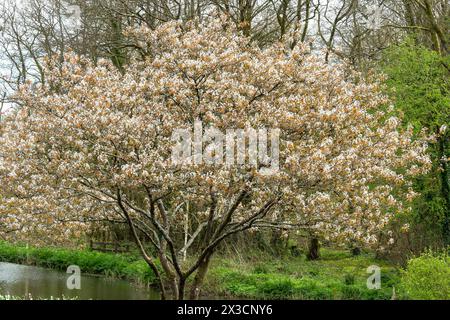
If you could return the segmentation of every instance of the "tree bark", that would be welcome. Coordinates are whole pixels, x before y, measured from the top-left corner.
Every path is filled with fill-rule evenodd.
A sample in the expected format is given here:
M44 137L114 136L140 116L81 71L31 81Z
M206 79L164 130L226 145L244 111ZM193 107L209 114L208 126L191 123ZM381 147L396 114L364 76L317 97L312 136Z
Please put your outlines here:
M179 299L178 292L179 294L179 289L174 271L172 269L169 264L169 263L165 254L165 246L166 245L162 244L161 245L163 249L160 251L159 256L162 269L163 269L169 283L171 287L172 294L172 298L175 300Z
M357 256L361 254L361 248L355 246L355 248L354 246L351 250L353 256Z
M186 279L184 277L180 277L178 283L178 289L177 296L178 300L184 300L185 295L185 291Z
M209 267L209 264L211 255L208 255L203 261L199 267L195 277L193 283L192 287L190 291L190 299L193 300L198 300L199 297L201 292L201 286L203 282Z
M282 254L283 248L283 244L282 233L281 229L274 229L273 231L272 229L271 239L270 241L272 250L274 253L274 254L279 256Z
M444 159L447 157L446 152L446 137L439 137L438 142L439 146L439 151L438 155L440 162L441 169L440 173L441 183L441 192L444 199L445 205L445 213L443 225L443 237L445 245L450 245L450 189L448 167L447 161Z
M316 260L320 258L320 251L319 253L320 248L320 244L318 239L314 237L310 239L309 250L307 257L310 260Z
M119 207L125 215L126 219L132 233L134 239L140 251L142 256L153 272L158 281L159 289L160 287L161 300L166 300L167 296L162 278L156 265L152 258L147 253L141 241L140 240L133 222L128 212L124 206L122 202L122 198L120 188L117 191L117 198L116 200Z

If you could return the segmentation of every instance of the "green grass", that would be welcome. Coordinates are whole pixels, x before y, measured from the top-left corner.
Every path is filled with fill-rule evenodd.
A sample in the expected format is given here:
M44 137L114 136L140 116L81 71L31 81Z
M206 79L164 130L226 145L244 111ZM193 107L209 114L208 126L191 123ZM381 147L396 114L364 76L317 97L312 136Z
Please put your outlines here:
M0 295L0 301L15 300L77 300L77 298L69 297L61 296L63 297L52 297L45 299L40 298L36 298L30 295L26 296L20 296L4 295Z
M400 276L397 268L384 261L376 260L371 254L362 254L354 258L348 251L333 250L324 248L321 252L322 258L317 261L307 261L304 255L293 257L275 258L262 252L252 252L243 257L236 255L217 255L213 260L202 291L206 297L220 297L262 299L389 299L392 295L392 286L397 288ZM64 271L71 264L78 265L83 272L127 279L146 284L152 284L155 280L153 274L145 262L136 255L114 254L97 252L85 250L74 250L54 248L29 248L0 242L0 261L6 261L15 263L36 265ZM377 265L381 267L382 277L382 286L380 290L370 290L365 286L368 275L365 270L371 265Z
M304 256L275 259L268 257L259 261L241 259L219 258L214 261L205 288L212 288L221 295L237 297L261 299L310 299L314 300L327 299L362 299L366 300L381 299L392 299L393 287L397 287L399 280L399 272L397 268L383 261L377 260L370 254L363 254L354 258L350 253L342 251L323 249L321 259L317 261L307 261ZM381 269L381 290L371 290L367 288L366 281L369 275L365 272L370 265L378 265Z
M87 250L75 250L56 248L38 248L14 245L4 242L0 242L0 261L22 264L34 265L59 270L65 271L69 265L75 265L79 266L83 273L102 275L109 277L128 279L143 284L152 284L154 281L154 275L145 262L139 257L132 255L105 253Z

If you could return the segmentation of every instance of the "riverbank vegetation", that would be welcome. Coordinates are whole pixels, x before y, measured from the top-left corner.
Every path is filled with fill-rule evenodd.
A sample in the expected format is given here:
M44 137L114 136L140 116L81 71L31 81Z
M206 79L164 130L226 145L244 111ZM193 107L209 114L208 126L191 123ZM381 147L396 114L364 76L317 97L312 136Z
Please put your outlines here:
M9 0L0 9L0 205L0 240L0 259L64 270L73 263L85 272L124 279L157 287L163 299L195 299L207 296L286 299L447 299L448 251L450 244L450 63L448 44L450 8L445 0L383 1L377 6L370 0L240 1L179 0L147 1L74 1L68 9L66 1L33 0L24 8ZM125 252L132 242L132 252L117 254L101 253L83 248L99 240ZM367 283L367 268L381 268L381 289L373 291Z
M0 295L0 301L17 300L60 300L78 300L74 298L60 297L51 297L46 299L36 298L30 295L26 296L22 296L4 295Z
M406 269L384 260L376 259L371 253L365 253L355 256L349 251L324 248L320 260L308 261L305 255L294 256L285 255L272 260L269 254L259 251L242 254L220 254L211 262L211 269L206 278L202 298L214 297L256 299L304 299L311 300L322 299L383 300L392 299L450 299L449 267L450 261L446 255L436 255L428 253L421 257L410 260ZM66 271L68 265L78 265L83 273L130 280L138 286L147 285L157 287L154 275L137 253L125 254L101 253L88 250L73 250L54 248L38 248L14 245L0 241L0 261L37 266ZM378 265L381 271L381 289L367 289L367 266Z
M20 264L33 265L64 271L66 271L68 266L73 265L79 266L83 273L99 275L109 277L127 279L135 282L141 285L154 285L154 275L145 263L135 255L125 255L111 254L87 250L75 250L59 248L41 247L34 247L23 245L14 245L4 242L0 242L0 261Z
M233 258L229 255L220 255L212 261L211 270L206 279L204 296L219 296L233 298L278 299L391 299L393 287L397 284L399 279L399 274L394 266L382 261L376 260L369 254L363 254L355 258L349 252L324 249L322 253L322 259L318 261L307 261L305 256L293 257L287 256L269 260L270 256L266 253L260 252L254 252L250 255L238 255ZM69 265L78 265L83 273L101 275L109 277L128 279L139 285L147 284L157 286L153 275L150 270L137 254L118 254L95 252L87 250L73 250L53 248L38 248L12 245L1 241L0 246L0 261L38 266L65 271ZM366 288L367 267L374 264L380 265L383 271L383 290L370 290Z

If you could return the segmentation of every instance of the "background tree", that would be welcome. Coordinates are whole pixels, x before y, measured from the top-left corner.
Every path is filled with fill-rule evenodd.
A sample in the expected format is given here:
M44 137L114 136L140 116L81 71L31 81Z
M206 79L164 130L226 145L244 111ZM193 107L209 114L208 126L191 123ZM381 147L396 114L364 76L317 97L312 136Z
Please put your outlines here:
M406 122L414 124L417 131L426 128L435 135L435 141L431 144L430 153L433 160L433 169L428 176L421 178L415 183L422 196L416 200L415 213L416 220L420 223L428 223L429 227L415 233L425 237L433 235L436 225L442 230L436 234L441 234L445 243L449 245L449 222L450 210L448 161L449 155L449 133L447 128L450 123L450 110L448 70L443 66L448 63L448 59L442 57L439 53L415 44L415 40L411 39L399 46L393 47L386 51L381 68L388 76L387 83L390 89L390 94L395 98L397 108L404 113ZM424 249L419 246L418 251ZM424 241L425 245L430 242Z

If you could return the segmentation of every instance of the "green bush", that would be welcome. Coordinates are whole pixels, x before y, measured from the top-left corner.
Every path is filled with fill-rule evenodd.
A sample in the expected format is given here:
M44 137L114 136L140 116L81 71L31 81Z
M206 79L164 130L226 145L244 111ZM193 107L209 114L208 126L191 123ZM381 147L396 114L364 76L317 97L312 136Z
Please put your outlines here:
M300 285L296 289L297 296L301 299L312 300L327 300L334 299L336 290L329 286L325 284L323 284L316 280L310 279L300 279Z
M360 300L363 294L363 290L358 286L356 286L352 284L353 285L346 285L342 286L341 291L342 295L342 299L349 300Z
M344 277L344 284L347 285L353 285L355 282L355 275L353 274L345 274Z
M447 67L450 61L450 56L443 57L437 52L417 44L412 37L400 44L391 47L384 51L379 64L381 71L388 76L386 82L388 95L393 99L397 111L401 113L405 125L412 125L416 133L425 128L431 133L436 133L442 125L448 124L450 116L450 84ZM441 160L450 156L449 144L444 142L449 138L448 133L443 139L444 143L433 142L429 144L428 152L433 163L430 173L414 178L413 189L420 194L413 202L412 213L398 215L399 223L412 225L408 244L412 247L435 246L445 239L445 225L446 219L450 219L446 199L445 189L442 183ZM399 253L410 252L399 247Z
M270 280L261 284L258 289L265 296L267 296L273 299L287 299L294 294L294 286L293 282L289 279L273 279L275 280Z
M263 274L271 272L269 266L267 264L259 263L253 269L253 273L258 274Z
M429 252L421 256L413 259L408 262L407 268L402 273L400 288L405 298L420 300L445 300L450 299L450 257L446 254L434 254Z

